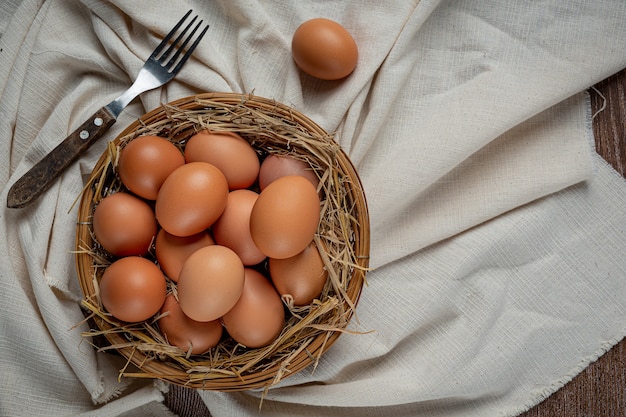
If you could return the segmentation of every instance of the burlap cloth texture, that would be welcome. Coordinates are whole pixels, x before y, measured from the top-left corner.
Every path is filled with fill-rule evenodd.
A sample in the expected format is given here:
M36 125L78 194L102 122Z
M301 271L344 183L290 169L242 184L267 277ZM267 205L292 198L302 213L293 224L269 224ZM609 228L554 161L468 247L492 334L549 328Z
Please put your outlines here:
M284 380L265 397L261 414L276 416L513 416L545 398L623 337L626 320L626 183L593 153L587 88L626 66L626 4L622 1L392 1L168 1L24 0L3 3L0 50L0 174L3 202L9 186L88 116L125 90L159 40L190 7L210 23L209 33L181 73L168 86L144 94L126 109L106 138L110 140L134 119L164 102L207 91L249 93L271 98L300 110L336 137L359 171L367 195L371 217L371 267L352 329L366 334L341 336L313 373L305 371ZM81 337L80 294L73 259L76 207L71 208L94 164L106 147L106 139L91 148L38 202L23 210L0 209L1 303L0 373L7 382L0 387L1 415L169 415L162 403L167 384L116 378L125 361L112 355L98 354ZM291 34L302 21L319 16L339 21L353 34L360 49L358 69L346 80L327 83L301 74L290 55ZM202 397L215 417L258 415L260 392L228 394L202 391Z

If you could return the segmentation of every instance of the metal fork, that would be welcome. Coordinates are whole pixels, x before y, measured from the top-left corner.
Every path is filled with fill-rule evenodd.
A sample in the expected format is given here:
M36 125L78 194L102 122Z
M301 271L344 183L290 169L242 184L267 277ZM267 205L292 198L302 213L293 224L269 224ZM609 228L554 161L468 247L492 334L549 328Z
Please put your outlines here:
M198 16L194 17L178 35L174 41L169 43L193 11L189 10L185 15L166 36L146 61L132 86L124 92L116 99L96 112L17 181L13 185L9 191L7 198L7 208L18 208L25 207L50 188L63 171L70 165L114 124L122 111L131 101L143 92L162 86L173 78L179 71L193 52L207 31L208 24L196 37L196 33L203 23L202 19L196 23ZM188 45L195 37L193 44Z

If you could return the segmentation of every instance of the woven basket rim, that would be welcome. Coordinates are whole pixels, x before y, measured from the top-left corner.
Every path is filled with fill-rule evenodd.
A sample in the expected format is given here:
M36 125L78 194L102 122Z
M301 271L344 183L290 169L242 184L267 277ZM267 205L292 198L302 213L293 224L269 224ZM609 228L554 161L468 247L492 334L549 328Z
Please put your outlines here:
M355 168L345 152L337 145L333 137L308 117L296 110L276 101L250 94L224 93L205 93L178 99L148 112L127 126L111 143L116 144L153 120L165 119L170 108L187 108L199 111L208 101L216 106L245 106L260 112L269 111L276 112L285 118L285 123L296 123L298 127L319 136L328 138L336 147L337 168L351 181L352 186L347 193L356 220L351 227L354 238L355 263L346 290L346 300L341 301L356 306L359 300L369 262L369 216L362 184ZM259 388L269 388L277 382L314 364L336 341L342 331L334 330L320 334L310 341L307 347L290 359L289 363L275 362L265 369L248 374L228 375L208 371L204 374L183 369L145 354L136 347L120 347L115 350L138 370L130 371L131 366L120 371L121 376L132 377L157 378L179 385L200 389L220 391L236 391ZM81 288L85 299L84 306L97 299L97 284L94 271L94 257L84 249L94 243L90 226L90 218L94 205L94 187L86 187L81 196L76 233L76 267ZM124 334L105 332L114 328L104 316L91 313L96 332L101 331L111 345L118 346L128 341ZM110 162L105 151L96 164L89 181L95 180L95 172ZM352 310L348 322L352 317Z

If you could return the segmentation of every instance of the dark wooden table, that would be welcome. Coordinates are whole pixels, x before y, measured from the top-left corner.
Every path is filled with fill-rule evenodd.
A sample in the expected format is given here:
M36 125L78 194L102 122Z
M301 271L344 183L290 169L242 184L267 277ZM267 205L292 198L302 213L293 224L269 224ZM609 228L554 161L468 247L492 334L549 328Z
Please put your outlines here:
M619 417L626 416L626 339L618 344L562 388L544 401L519 417ZM597 152L612 165L614 169L626 177L626 69L595 85L590 91L593 114L597 113L593 123ZM195 390L173 386L165 398L165 405L182 417L191 416L202 417L211 415Z

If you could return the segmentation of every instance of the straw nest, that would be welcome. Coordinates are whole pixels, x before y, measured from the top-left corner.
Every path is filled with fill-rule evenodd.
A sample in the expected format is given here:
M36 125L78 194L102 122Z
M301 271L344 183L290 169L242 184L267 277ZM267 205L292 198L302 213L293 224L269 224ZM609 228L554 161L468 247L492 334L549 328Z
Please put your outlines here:
M127 364L120 372L120 377L160 378L169 382L194 388L222 391L230 391L270 387L282 379L318 362L322 355L346 329L353 317L368 266L369 244L369 221L366 203L358 175L347 157L330 135L303 114L274 101L250 95L222 93L208 93L182 99L162 106L148 113L126 128L108 147L97 163L80 200L76 240L76 263L79 280L84 296L83 304L94 328L83 334L88 340L104 335L110 345L98 348L102 350L114 349L127 359ZM192 355L168 344L159 331L156 318L145 322L129 324L119 322L103 308L98 295L98 282L104 270L114 259L94 241L91 223L93 209L103 197L124 188L116 174L117 154L124 145L140 135L151 134L165 137L182 149L190 136L203 129L236 132L249 141L261 158L273 153L286 154L307 161L320 178L321 218L314 240L320 250L329 277L321 297L309 306L294 308L284 299L288 313L283 331L271 345L256 349L245 348L226 336L217 346L204 355ZM169 282L169 291L175 291L175 283Z

